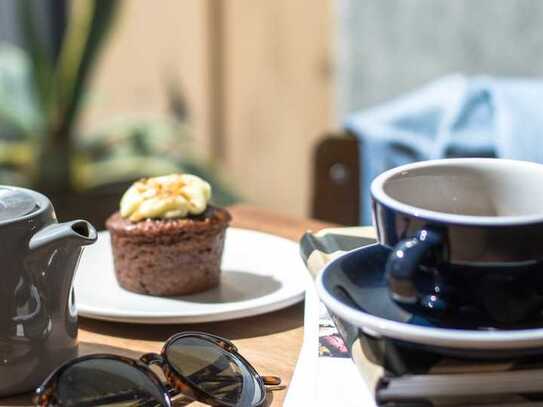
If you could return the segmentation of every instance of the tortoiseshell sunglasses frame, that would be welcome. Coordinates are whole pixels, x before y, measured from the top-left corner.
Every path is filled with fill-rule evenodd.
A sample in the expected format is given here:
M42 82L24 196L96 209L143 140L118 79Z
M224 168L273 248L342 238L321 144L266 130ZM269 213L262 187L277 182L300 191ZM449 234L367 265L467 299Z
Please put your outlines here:
M266 386L277 386L281 384L281 378L273 376L260 376L254 368L238 351L237 347L227 339L207 333L195 331L184 331L176 334L169 338L164 345L160 354L152 353L144 354L139 360L112 354L90 354L70 360L54 370L36 390L34 398L34 406L45 407L58 405L56 391L61 374L68 368L83 361L104 359L117 361L127 364L143 373L161 392L167 407L172 407L172 397L180 393L192 400L199 401L216 407L232 407L227 403L221 401L192 384L187 378L177 372L167 357L167 348L177 340L184 337L193 337L213 343L227 352L240 362L248 371L261 388L262 398L250 407L262 407L266 400ZM173 392L167 388L150 368L153 364L159 366L162 370L169 386L174 390Z

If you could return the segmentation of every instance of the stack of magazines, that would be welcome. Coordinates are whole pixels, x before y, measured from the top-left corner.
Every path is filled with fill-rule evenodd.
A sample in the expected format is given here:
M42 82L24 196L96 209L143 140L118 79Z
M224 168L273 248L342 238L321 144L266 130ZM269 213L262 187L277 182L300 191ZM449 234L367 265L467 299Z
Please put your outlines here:
M543 406L543 361L536 357L500 361L466 360L442 356L411 348L407 349L382 339L377 340L370 334L366 334L357 328L330 315L318 298L313 282L315 275L330 261L348 250L375 242L373 228L341 228L324 230L314 234L308 233L301 239L301 252L308 269L308 286L305 305L304 342L285 402L285 406L292 407L304 405L319 406L337 405L342 406L426 407L437 406L509 406L516 407Z

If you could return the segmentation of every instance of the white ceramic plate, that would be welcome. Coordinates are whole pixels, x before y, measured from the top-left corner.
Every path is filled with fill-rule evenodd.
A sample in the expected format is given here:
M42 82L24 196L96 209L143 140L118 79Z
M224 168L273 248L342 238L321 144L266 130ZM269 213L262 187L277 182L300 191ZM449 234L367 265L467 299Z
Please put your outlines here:
M269 234L244 229L228 228L223 258L221 283L219 287L202 293L179 297L157 297L137 294L124 290L118 285L114 273L109 234L105 232L100 232L96 244L86 248L82 256L75 280L75 295L77 308L80 315L88 318L136 323L192 323L218 321L258 315L287 307L303 299L307 273L298 253L299 249L295 242Z

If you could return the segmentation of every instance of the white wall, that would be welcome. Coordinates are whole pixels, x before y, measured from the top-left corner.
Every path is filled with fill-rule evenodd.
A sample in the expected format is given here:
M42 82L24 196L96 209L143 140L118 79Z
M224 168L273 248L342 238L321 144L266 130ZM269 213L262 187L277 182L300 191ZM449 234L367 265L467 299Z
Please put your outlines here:
M536 0L518 0L514 1L496 0L407 0L336 0L338 11L338 98L337 102L340 115L381 102L415 88L425 82L453 72L464 72L470 74L486 73L496 75L519 75L528 76L541 75L543 71L543 2Z

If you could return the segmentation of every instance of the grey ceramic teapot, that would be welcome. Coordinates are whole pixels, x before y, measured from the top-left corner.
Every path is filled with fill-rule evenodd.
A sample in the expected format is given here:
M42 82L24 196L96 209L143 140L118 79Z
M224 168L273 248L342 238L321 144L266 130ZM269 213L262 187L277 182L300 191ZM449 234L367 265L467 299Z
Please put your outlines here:
M51 202L42 194L23 188L0 186L0 397L32 390L57 366L64 361L77 355L77 314L75 309L72 285L74 275L83 246L94 243L97 235L91 224L83 220L58 223Z

